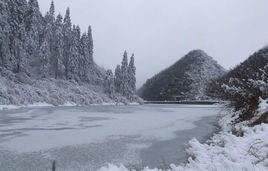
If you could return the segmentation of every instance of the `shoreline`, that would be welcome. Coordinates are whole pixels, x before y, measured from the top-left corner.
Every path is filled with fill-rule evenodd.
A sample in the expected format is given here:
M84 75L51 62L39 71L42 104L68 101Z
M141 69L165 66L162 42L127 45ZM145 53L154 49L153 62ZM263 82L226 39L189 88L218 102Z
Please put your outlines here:
M220 127L219 132L217 132L210 138L204 143L197 140L198 139L193 139L188 142L188 146L187 151L189 157L186 163L176 164L172 164L168 166L168 170L173 171L184 171L207 170L213 170L217 171L224 170L233 170L242 171L246 169L254 171L262 171L267 170L267 163L268 161L267 156L268 148L267 144L268 130L268 124L257 125L253 127L249 127L246 125L240 124L242 125L236 126L245 134L242 136L237 136L232 133L232 128L230 124L233 119L234 113L230 111L226 111L223 116L220 116L219 125ZM106 167L99 168L99 171L131 171L123 165L114 165L110 164ZM144 171L162 171L162 169L156 168L152 169L145 167L139 170Z
M72 102L68 102L62 105L53 105L48 103L38 102L36 103L25 105L0 105L0 111L9 110L15 110L23 108L31 108L48 107L74 107L91 106L128 106L141 105L140 103L136 102L126 104L122 103L115 103L117 102L111 103L103 103L97 104L83 105L79 105Z
M190 156L187 152L188 142L194 138L198 139L199 142L203 143L207 143L215 134L219 133L220 129L219 123L219 113L215 116L205 116L192 123L196 126L194 128L187 130L178 131L174 132L176 136L175 138L168 140L154 142L150 147L145 149L141 151L141 160L146 162L142 162L142 166L153 168L164 169L169 169L171 164L175 164L177 165L182 164L186 164ZM167 156L162 155L167 150L174 154ZM153 158L151 156L157 156L155 157L162 161L148 161ZM183 139L184 143L177 143ZM195 136L187 136L190 135L195 134ZM127 168L132 169L131 167L126 166ZM167 144L170 149L167 149ZM158 151L154 151L155 148ZM178 156L178 151L180 152ZM149 155L150 157L145 157ZM141 169L143 168L145 167L141 167Z

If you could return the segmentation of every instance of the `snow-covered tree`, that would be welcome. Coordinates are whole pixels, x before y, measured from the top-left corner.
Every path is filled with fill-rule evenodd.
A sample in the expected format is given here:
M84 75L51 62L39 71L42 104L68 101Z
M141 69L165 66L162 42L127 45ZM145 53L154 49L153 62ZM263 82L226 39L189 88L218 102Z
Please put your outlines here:
M49 58L50 66L49 65L50 70L49 75L55 77L55 71L53 66L53 62L55 57L55 44L56 46L55 39L56 39L55 34L55 9L54 2L52 1L48 12L46 14L44 18L45 24L43 31L41 34L42 39L40 40L44 41L48 41L47 42L49 46L49 48L50 60ZM45 75L45 73L41 73L41 75Z
M26 72L28 71L27 67L27 63L28 59L27 59L25 43L26 37L25 25L24 18L25 12L27 8L27 1L25 0L9 0L11 1L7 1L8 9L9 13L8 22L10 26L10 33L9 35L11 55L10 61L13 65L13 71L17 73L22 72Z
M35 36L38 36L39 32L41 32L42 28L42 22L43 18L41 13L39 9L39 5L37 0L29 0L28 3L27 8L25 14L25 27L27 32L30 32L28 31L33 30L36 35ZM36 37L32 37L34 38Z
M132 100L136 93L136 79L135 74L136 76L136 70L134 58L134 54L133 53L130 59L130 61L128 64L128 56L126 50L123 55L123 59L121 63L121 67L119 64L116 68L115 71L115 79L114 77L115 83L115 91L121 94L126 97L130 100Z
M128 56L127 51L125 51L123 57L123 59L121 65L121 66L122 82L120 88L122 90L122 94L125 96L128 96L128 82L129 78L128 71Z
M47 12L45 16L45 20L46 28L45 33L48 33L52 34L53 32L53 28L55 20L55 8L54 3L52 0L49 11Z
M16 38L14 40L14 46L16 49L15 51L14 49L15 61L16 59L15 73L26 72L24 73L28 72L28 61L26 52L25 43L25 36L26 38L25 32L22 26L20 30L21 31L19 31L22 39Z
M88 54L89 56L87 58L88 64L93 64L93 39L91 26L89 26L88 29L87 35L87 39L88 43L87 41Z
M81 37L79 46L80 54L81 54L79 62L80 74L79 74L81 79L83 80L87 80L87 73L89 65L88 60L87 60L89 56L88 46L87 35L86 33L83 33Z
M115 89L117 93L122 93L121 85L122 83L122 77L121 66L119 65L118 64L115 70Z
M79 26L73 26L73 38L74 44L73 44L75 47L77 52L76 59L77 66L76 67L76 79L78 79L82 81L83 81L87 80L85 78L86 73L85 75L87 69L85 65L85 60L83 46L84 39L83 36L81 38L81 30Z
M134 94L135 96L136 90L136 71L135 62L134 55L133 53L130 59L130 62L128 68L128 94L130 95L130 99Z
M62 16L59 14L57 17L54 28L53 36L52 41L53 46L51 50L52 54L51 55L51 71L53 72L54 78L63 78L64 69L63 60L63 41L62 24Z
M2 66L6 68L10 69L10 63L9 56L10 58L9 40L9 35L10 27L8 21L8 10L6 1L2 0L0 0L0 66Z
M114 98L115 88L114 78L112 70L107 70L105 78L104 89L105 87L105 93L107 94L112 98Z
M70 64L72 40L72 25L70 17L70 10L71 9L67 8L64 19L63 24L63 62L65 69L65 76L67 80L69 75L70 69Z
M40 49L39 55L40 57L40 69L41 77L46 78L50 77L49 76L50 70L49 72L50 68L50 59L51 55L49 45L50 44L46 41L48 40L44 40L44 41L41 46Z
M79 51L80 35L80 29L79 29L75 26L73 26L71 38L71 47L70 52L69 67L68 78L71 79L80 80L79 75L79 62L82 62L78 60L81 60Z
M35 69L38 65L36 64L40 63L40 58L39 54L40 54L39 50L40 50L41 37L44 24L42 15L39 9L38 1L36 0L29 0L28 3L27 9L25 13L25 27L26 33L27 35L25 45L26 43L26 53L29 60L29 65L32 66L28 69L36 70ZM35 74L32 72L30 72L30 74Z

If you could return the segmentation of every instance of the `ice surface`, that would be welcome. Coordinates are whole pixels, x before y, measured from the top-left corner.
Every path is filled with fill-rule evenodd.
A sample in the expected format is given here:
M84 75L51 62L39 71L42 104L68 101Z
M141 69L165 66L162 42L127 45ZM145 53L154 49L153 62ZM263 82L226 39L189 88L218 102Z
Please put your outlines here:
M11 161L14 160L10 165L18 164L21 167L17 160L23 157L25 169L28 161L34 160L44 155L47 160L55 159L62 161L61 166L69 165L71 167L78 168L77 164L73 166L75 160L82 166L91 164L101 166L108 162L130 164L140 162L138 151L142 149L147 148L155 142L163 141L172 139L177 136L178 131L186 130L190 130L196 127L194 123L202 118L210 116L216 117L219 111L219 106L201 106L179 105L145 105L141 106L101 106L79 107L53 107L23 108L15 110L8 110L0 111L0 151L6 152L2 154L5 159L0 157L2 164L8 165L7 158ZM33 165L30 161L27 165ZM18 156L14 159L13 156ZM42 160L46 160L42 157ZM87 167L92 168L92 166Z
M133 135L139 135L143 139L151 139L164 140L174 138L174 132L180 130L192 129L195 125L192 123L198 120L202 117L215 115L215 110L207 110L207 108L188 108L192 106L173 107L175 106L157 108L153 111L151 107L114 107L108 106L103 109L100 107L86 107L69 108L65 107L57 108L39 108L27 109L23 111L18 110L16 114L4 115L11 120L20 118L20 121L15 123L6 122L6 123L1 122L1 131L0 136L6 134L12 135L5 138L6 140L1 143L1 147L20 152L30 152L71 145L76 145L88 143L94 143L106 141L112 139ZM13 136L13 134L19 132L22 136Z

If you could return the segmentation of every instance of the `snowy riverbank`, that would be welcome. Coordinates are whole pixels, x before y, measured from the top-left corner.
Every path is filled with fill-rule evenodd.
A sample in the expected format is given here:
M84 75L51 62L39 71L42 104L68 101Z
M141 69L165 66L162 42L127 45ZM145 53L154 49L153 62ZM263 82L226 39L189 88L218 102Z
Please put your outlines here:
M180 166L172 165L170 167L170 171L238 171L264 171L268 169L268 124L263 124L252 127L249 127L241 124L237 125L236 130L243 132L243 136L237 136L232 133L232 127L230 124L233 119L230 113L222 118L219 122L222 129L219 133L215 134L207 143L203 144L194 139L189 142L189 147L187 150L191 157L188 159L188 163L185 165L178 165ZM128 171L128 169L122 165L120 166L109 165L108 167L103 167L98 171ZM144 171L161 171L158 169L154 169L144 168Z
M23 107L44 106L72 106L76 105L80 106L97 105L114 104L112 105L123 104L131 104L130 100L118 93L113 94L113 96L107 95L102 87L85 83L80 83L73 81L69 81L61 79L32 79L24 75L20 76L10 73L4 73L5 77L0 75L0 109L11 109ZM142 103L142 100L138 97L134 95L132 98L132 102Z
M26 105L0 105L0 110L8 110L13 109L28 108L44 107L57 107L51 104L39 102L35 103ZM62 105L59 106L78 106L74 103L68 102Z
M65 104L56 106L51 104L39 102L36 103L25 105L0 105L0 110L8 110L24 108L30 108L47 107L65 107L78 106L82 106L71 102L63 103ZM96 104L86 105L89 106L116 106L131 105L129 106L137 105L141 105L140 103L136 103L134 102L126 104L122 103L110 102L112 103L104 103Z

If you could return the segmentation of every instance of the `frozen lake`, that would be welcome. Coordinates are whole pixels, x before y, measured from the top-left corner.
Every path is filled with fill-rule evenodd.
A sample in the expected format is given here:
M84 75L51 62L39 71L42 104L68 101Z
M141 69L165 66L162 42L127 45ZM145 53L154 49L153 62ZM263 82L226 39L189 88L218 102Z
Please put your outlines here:
M144 105L140 106L102 106L80 107L60 107L28 108L13 110L0 111L0 168L4 170L28 170L50 170L52 161L57 161L57 170L95 170L106 164L111 163L117 164L122 163L129 167L139 168L144 166L157 167L165 167L171 163L179 163L185 161L187 157L185 151L188 141L194 137L202 141L208 138L216 129L214 124L221 109L219 106L177 105Z

